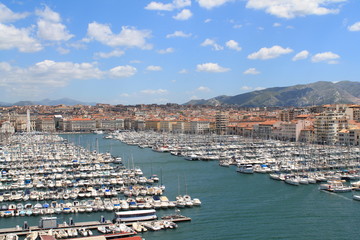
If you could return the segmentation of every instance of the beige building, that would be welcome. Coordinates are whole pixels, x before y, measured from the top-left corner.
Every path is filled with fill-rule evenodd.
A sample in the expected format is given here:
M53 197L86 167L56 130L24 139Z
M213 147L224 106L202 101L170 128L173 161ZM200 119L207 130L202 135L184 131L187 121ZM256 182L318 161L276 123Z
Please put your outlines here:
M36 131L45 132L54 132L55 130L55 122L54 118L40 118L36 119Z
M13 127L10 122L11 121L4 121L0 123L0 133L3 134L8 133L13 134L15 131L14 125Z
M75 119L63 120L61 123L62 127L60 127L63 131L76 132L89 132L95 130L96 130L96 120L94 120L86 118L73 118Z
M333 111L325 111L325 112L319 114L319 115L315 116L314 127L315 141L320 144L336 144L338 140L338 132L344 129L348 129L348 117L344 114L346 113L341 113Z
M345 113L349 118L349 120L353 120L360 121L360 105L353 105L346 108Z
M205 120L198 120L196 121L192 121L190 122L190 126L189 133L194 134L200 134L209 133L210 129L210 122Z
M99 119L96 121L96 125L97 129L104 130L119 130L124 129L124 120L122 119Z
M281 140L290 141L299 141L301 131L307 127L311 126L312 122L308 120L294 120L290 122L281 122L280 126L278 128L274 129L273 130L273 138Z
M221 135L226 134L227 127L229 120L228 122L228 118L227 114L221 112L217 112L215 116L215 129L216 133Z
M160 127L160 120L146 120L145 125L145 129L148 130L159 131Z

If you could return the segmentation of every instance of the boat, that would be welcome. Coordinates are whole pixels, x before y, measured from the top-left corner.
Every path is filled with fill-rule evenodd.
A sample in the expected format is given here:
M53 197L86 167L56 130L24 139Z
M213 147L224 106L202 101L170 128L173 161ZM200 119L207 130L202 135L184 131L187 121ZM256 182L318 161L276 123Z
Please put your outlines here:
M285 179L285 183L290 184L288 185L299 186L300 184L299 179L297 177L293 176L287 176Z
M113 222L129 222L144 221L157 219L156 212L154 209L149 209L145 210L139 210L127 211L115 212L115 216L113 220Z
M7 234L5 238L5 240L17 240L20 238L16 235L18 234L11 233L9 234Z
M163 228L161 224L160 225L160 221L152 221L150 222L145 222L144 225L146 228L152 231L158 231L162 229Z
M253 174L254 172L253 165L251 164L238 164L237 167L236 171L242 173L249 174Z
M353 187L344 185L345 180L330 180L332 181L328 181L326 184L322 184L319 186L319 190L323 190L331 192L340 193L348 192L352 191L352 188Z
M360 201L360 195L353 195L352 199L353 197L353 201L354 200Z
M26 236L24 240L36 240L38 237L38 232L32 232Z
M199 198L194 198L192 201L194 206L200 206L201 204L201 202Z
M142 225L142 224L138 222L134 222L133 224L132 222L132 228L137 232L146 232L147 230L147 228Z

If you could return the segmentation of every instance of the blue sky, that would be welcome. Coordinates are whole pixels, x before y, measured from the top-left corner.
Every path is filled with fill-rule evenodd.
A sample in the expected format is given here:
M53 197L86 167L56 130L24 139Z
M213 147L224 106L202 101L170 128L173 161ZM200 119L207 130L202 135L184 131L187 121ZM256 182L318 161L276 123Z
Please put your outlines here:
M67 1L9 0L0 2L0 102L12 102L27 100L56 99L66 97L83 101L116 104L184 103L192 99L206 99L221 95L234 95L265 88L310 83L318 81L360 81L360 2L356 0L175 0L171 1L119 0L86 0Z

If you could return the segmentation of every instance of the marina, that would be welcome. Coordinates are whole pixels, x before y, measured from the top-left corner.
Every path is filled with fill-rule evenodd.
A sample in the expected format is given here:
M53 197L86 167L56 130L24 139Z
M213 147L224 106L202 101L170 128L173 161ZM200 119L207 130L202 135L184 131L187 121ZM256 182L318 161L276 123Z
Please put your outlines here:
M181 208L181 213L192 218L190 224L185 222L177 229L170 231L148 231L141 233L145 239L165 239L171 237L171 239L203 239L204 234L213 239L238 239L239 234L251 238L262 238L268 235L277 236L281 239L289 238L291 231L298 233L298 227L306 227L309 237L320 239L330 239L338 234L334 230L346 226L341 222L336 220L340 216L347 221L348 226L356 223L351 219L356 216L356 210L359 206L357 201L352 200L353 191L341 193L326 191L319 191L320 185L326 182L294 188L288 184L279 184L279 181L273 181L270 176L281 178L285 181L285 176L293 174L302 175L304 170L295 170L291 171L287 169L282 172L270 171L266 169L257 169L256 164L263 165L262 162L245 162L255 167L252 174L236 173L237 164L229 160L233 158L223 160L229 162L228 168L219 167L219 161L186 161L183 156L174 155L170 152L161 153L150 148L142 148L137 145L129 145L113 139L103 139L102 135L87 134L83 135L64 135L63 137L69 141L78 143L80 138L85 149L91 142L94 147L88 151L93 152L97 148L104 153L111 151L112 155L122 158L124 166L136 166L142 169L144 176L158 175L160 186L161 178L166 185L165 193L170 202L176 201L179 195L194 195L202 200L202 208L188 207ZM104 211L91 212L72 212L58 215L60 222L64 219L73 218L75 223L84 222L90 218L98 221L103 215L107 219L113 219L115 211ZM1 226L8 227L21 226L25 220L32 226L37 225L41 215L32 216L0 218ZM347 169L351 171L341 171L339 167L322 166L321 171L325 170L333 173L332 177L349 178L350 172L354 179L351 183L356 183L356 167L352 166ZM252 229L255 225L263 228L261 232L244 233L233 230L239 226L243 229ZM290 227L285 231L281 224L285 224L288 217L297 219L297 227ZM160 217L174 211L169 208L162 208L160 204L157 208L157 215ZM317 228L330 232L324 236L331 238L322 238L318 233ZM70 202L96 199L84 197L69 201ZM50 200L35 200L33 206L38 202L44 204ZM353 228L346 233L356 234L357 230ZM152 200L162 197L165 195L153 195ZM203 232L209 225L213 229L209 232ZM328 226L328 219L332 219L337 225L333 223ZM303 239L304 235L300 235L291 239ZM217 221L217 216L221 216L222 222ZM64 202L67 202L61 199L51 201ZM352 158L352 163L356 163L356 158ZM356 149L352 149L352 154L356 153ZM271 164L267 163L267 167L271 169ZM263 146L256 148L266 150ZM341 146L342 152L347 149ZM259 159L253 156L252 161ZM275 218L278 223L270 220ZM349 180L344 184L349 186ZM199 171L199 169L206 169L206 171ZM327 211L329 206L332 211ZM98 141L98 147L94 145ZM318 149L324 149L323 145ZM106 197L100 197L103 201ZM8 200L2 203L10 203ZM238 143L242 142L237 138ZM351 186L356 188L356 184ZM113 197L109 197L110 202ZM292 143L283 143L288 145ZM222 179L217 181L213 179Z

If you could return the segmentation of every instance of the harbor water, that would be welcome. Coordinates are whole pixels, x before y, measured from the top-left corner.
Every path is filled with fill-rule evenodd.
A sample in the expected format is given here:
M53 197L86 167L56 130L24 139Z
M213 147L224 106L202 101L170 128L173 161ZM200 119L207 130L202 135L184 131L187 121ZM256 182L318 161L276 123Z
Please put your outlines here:
M267 174L253 174L249 175L237 173L234 166L227 168L218 166L218 161L187 161L182 157L174 156L169 153L161 153L155 152L148 148L142 149L136 146L131 146L116 140L103 139L102 135L90 134L74 134L61 136L90 150L96 149L102 152L109 152L113 155L122 157L124 165L128 167L140 167L147 178L156 173L166 187L165 194L170 200L174 200L177 195L189 194L193 198L199 198L202 203L201 207L183 208L181 214L191 218L191 222L179 223L179 227L175 229L153 232L148 232L141 235L147 240L157 240L212 239L216 240L227 239L357 239L360 235L359 221L360 217L360 202L352 200L352 193L339 194L319 191L317 184L297 186L288 185L283 182L271 180ZM107 219L112 219L114 214L107 212L99 212L95 213L82 213L62 215L58 215L60 222L67 221L71 217L78 222L99 220L102 215ZM25 220L30 225L37 225L41 217L13 217L0 219L0 228L22 226ZM158 210L158 216L173 214L174 210Z

